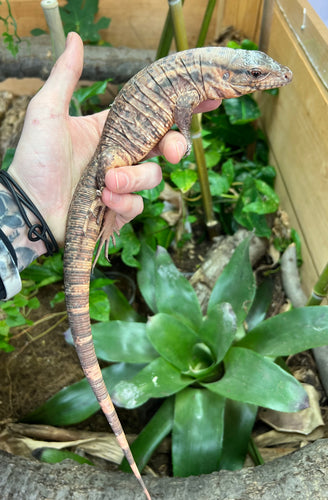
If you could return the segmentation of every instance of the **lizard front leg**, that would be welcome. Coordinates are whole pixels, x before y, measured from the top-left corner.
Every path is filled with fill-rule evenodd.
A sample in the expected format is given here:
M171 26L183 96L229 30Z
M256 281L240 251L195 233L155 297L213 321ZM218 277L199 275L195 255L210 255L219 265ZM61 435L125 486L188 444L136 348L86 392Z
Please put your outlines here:
M176 101L176 105L174 111L174 121L178 127L180 131L184 136L187 142L187 149L185 155L185 157L189 155L192 147L190 128L193 114L193 110L200 102L200 95L195 91L190 91L180 95Z

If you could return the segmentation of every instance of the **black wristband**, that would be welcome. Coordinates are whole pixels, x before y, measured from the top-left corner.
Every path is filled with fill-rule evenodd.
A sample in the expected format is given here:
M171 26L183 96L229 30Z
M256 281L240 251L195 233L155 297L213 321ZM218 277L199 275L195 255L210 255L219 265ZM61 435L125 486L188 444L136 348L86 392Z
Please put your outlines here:
M19 210L28 228L28 239L33 242L40 240L42 240L45 245L47 251L46 255L52 255L58 251L58 245L46 222L36 207L16 182L11 177L6 171L0 169L0 181L11 194L18 207ZM40 222L36 224L32 224L29 220L24 206L30 210L35 215ZM3 240L15 260L16 255L14 251L15 258L10 248L5 240ZM13 251L11 243L9 242L10 245Z

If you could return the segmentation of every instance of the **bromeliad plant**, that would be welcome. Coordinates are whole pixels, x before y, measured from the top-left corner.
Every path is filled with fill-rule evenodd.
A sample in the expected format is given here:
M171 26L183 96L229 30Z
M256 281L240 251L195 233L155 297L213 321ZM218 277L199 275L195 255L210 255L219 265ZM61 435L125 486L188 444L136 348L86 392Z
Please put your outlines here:
M132 446L137 463L142 469L159 443L171 432L173 473L178 476L207 473L223 468L234 470L243 465L258 405L284 412L299 411L307 406L307 395L299 382L290 374L274 362L276 358L328 343L328 306L297 309L263 321L256 314L256 286L249 259L249 238L242 242L216 283L210 297L206 314L203 318L197 297L191 285L176 268L167 252L160 247L156 252L144 244L141 255L141 269L138 275L139 288L154 315L145 323L114 321L93 325L93 334L97 354L100 358L116 363L102 370L106 381L110 381L111 396L117 405L127 408L136 408L152 398L160 398L162 404ZM97 410L97 404L90 396L91 391L84 380L60 392L27 419L31 421L55 424L81 422L81 409L85 418Z

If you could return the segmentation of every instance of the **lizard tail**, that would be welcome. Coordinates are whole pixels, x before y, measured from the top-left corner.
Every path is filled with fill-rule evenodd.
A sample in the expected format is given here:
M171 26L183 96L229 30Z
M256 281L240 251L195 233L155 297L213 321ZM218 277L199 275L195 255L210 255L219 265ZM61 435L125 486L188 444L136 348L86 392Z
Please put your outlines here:
M119 445L123 452L147 499L151 499L134 459L117 414L106 387L96 355L92 337L89 310L89 285L93 253L102 222L96 214L89 207L93 206L97 197L96 190L89 185L85 187L89 195L91 187L93 194L93 200L85 196L86 192L83 188L74 195L69 214L64 257L64 275L66 302L69 322L76 350L84 373L98 401L103 412L115 435ZM83 227L83 219L87 221L87 232ZM81 204L81 198L85 200Z

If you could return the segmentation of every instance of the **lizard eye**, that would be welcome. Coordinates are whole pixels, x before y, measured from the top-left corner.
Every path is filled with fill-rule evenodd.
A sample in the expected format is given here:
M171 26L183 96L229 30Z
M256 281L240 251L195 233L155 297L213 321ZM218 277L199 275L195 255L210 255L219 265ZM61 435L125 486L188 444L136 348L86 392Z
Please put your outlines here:
M257 79L258 78L262 76L262 71L260 69L256 68L255 68L251 70L250 73L252 77Z

